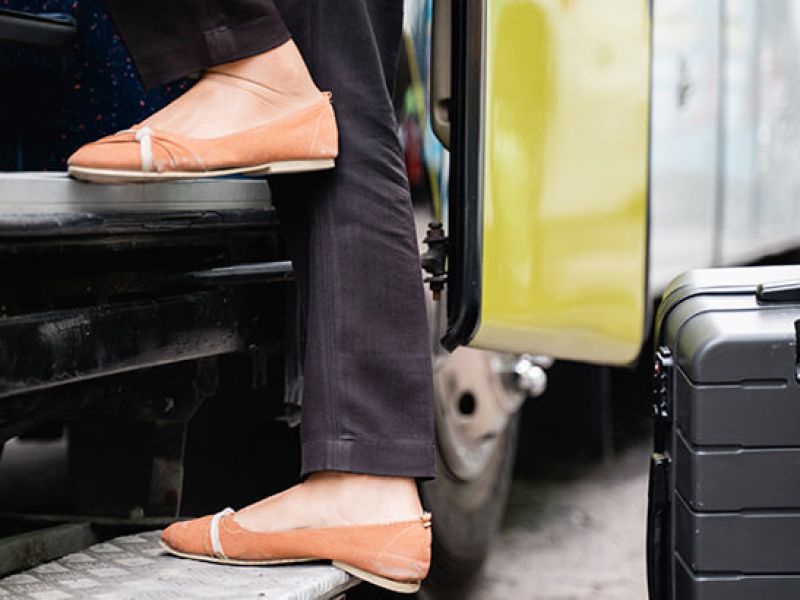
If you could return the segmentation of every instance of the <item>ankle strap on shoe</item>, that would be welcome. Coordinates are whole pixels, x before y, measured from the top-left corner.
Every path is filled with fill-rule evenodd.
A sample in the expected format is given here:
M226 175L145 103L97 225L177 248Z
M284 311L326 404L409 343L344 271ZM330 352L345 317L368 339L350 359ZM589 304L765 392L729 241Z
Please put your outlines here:
M211 521L209 531L211 544L214 555L218 558L227 558L224 552L220 538L219 531L219 524L221 519L228 514L233 514L234 510L228 507L213 516Z
M135 134L135 139L140 145L140 155L142 170L148 172L153 170L153 157L152 134L152 130L146 126L137 130Z

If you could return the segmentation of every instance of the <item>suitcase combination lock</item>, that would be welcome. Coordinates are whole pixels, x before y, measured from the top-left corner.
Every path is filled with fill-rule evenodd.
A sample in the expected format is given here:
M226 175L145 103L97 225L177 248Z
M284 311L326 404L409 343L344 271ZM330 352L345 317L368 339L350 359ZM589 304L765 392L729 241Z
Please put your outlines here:
M654 365L654 383L653 387L654 399L653 403L654 417L657 423L671 424L672 418L672 410L669 391L670 373L673 366L673 355L669 348L662 346L657 350Z

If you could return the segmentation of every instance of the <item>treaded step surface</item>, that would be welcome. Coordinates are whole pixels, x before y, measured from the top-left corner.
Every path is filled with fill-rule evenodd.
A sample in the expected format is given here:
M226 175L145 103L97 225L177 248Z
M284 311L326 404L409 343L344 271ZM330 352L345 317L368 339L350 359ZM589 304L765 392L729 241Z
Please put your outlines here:
M0 599L31 600L192 600L196 599L259 600L327 600L336 598L359 581L336 568L325 564L308 564L268 567L230 566L178 558L165 553L158 542L160 531L141 534L126 536L92 546L86 550L0 580Z

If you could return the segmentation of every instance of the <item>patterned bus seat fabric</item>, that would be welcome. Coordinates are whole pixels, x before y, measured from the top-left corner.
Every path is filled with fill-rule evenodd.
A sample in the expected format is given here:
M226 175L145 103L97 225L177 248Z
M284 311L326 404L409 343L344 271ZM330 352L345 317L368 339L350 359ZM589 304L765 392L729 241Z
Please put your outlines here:
M103 0L0 0L0 7L32 13L58 13L75 18L77 33L73 46L61 52L44 51L40 48L0 44L0 104L0 171L64 170L67 157L79 146L129 126L141 120L186 90L193 82L184 79L146 92L139 81L132 61L108 13Z

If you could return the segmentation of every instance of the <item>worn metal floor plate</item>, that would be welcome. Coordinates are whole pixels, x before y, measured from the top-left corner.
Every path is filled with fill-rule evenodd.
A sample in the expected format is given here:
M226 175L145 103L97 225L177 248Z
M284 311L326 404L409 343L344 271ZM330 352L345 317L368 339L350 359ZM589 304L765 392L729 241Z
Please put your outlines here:
M29 600L191 600L199 599L254 600L331 600L359 582L337 568L324 564L309 564L268 567L231 566L177 558L165 553L158 543L160 531L121 537L10 577L0 580L0 599Z

